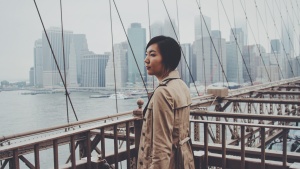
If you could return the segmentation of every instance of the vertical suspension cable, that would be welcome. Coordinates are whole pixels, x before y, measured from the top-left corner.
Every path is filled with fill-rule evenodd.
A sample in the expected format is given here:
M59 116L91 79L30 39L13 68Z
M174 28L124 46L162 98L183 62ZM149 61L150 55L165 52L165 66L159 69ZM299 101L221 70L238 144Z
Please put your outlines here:
M219 46L222 46L218 48L220 49L220 53L222 64L225 64L223 62L223 58L222 43L221 28L220 27L221 23L220 25L220 18L219 5L219 1L217 0L217 4L218 18L218 25L220 33L219 39L220 37L219 42ZM224 76L222 76L222 83L224 86Z
M178 4L178 0L176 0L176 10L177 18L177 22L178 26L177 24L178 36L178 42L180 42L180 34L179 23L179 19ZM181 69L180 73L180 77L183 78L183 66L180 62L180 69ZM183 53L183 50L180 51Z
M221 3L225 14L228 22L231 28L231 31L234 37L236 44L237 42L237 38L235 34L232 29L231 22L230 24L229 18L226 11L223 3L222 0L220 0ZM250 77L251 84L252 86L253 84L253 82L251 76L250 76L249 71L244 58L242 54L242 52L239 46L240 45L237 45L240 53L242 57L243 62L246 68L248 76Z
M293 75L293 77L295 77L291 64L288 58L287 53L285 49L285 47L282 41L280 41L285 55L284 55L286 58L291 69L291 71ZM272 19L274 24L275 30L277 33L278 35L279 33L279 31L278 31L276 23L273 15L269 5L267 1L268 0L264 1L266 2L268 8ZM274 3L272 3L273 5L273 10L274 8ZM274 14L274 11L273 12ZM287 74L286 75L287 77Z
M33 0L37 11L38 13L39 18L41 22L43 29L44 32L49 46L51 51L52 55L53 58L57 69L58 69L59 75L62 81L64 87L67 92L66 82L65 84L65 82L60 69L58 65L58 63L54 53L54 51L51 44L46 30L42 19L37 5L35 0ZM70 97L68 92L65 94L67 94L69 101L73 111L75 117L78 122L78 118L77 116L73 105Z
M203 15L201 7L197 0L196 1L200 14L200 17L201 15L204 22L205 26L207 30L212 44L215 52L216 52L217 57L220 65L222 69L222 72L226 80L228 87L229 89L229 84L226 74L225 74L223 66L221 60L220 62L220 58L215 46L214 42L213 41L210 33L206 22Z
M147 4L148 16L148 20L149 34L149 41L152 37L151 32L151 28L150 13L150 7L149 0L147 0ZM152 74L152 79L153 91L155 87L154 84L154 77Z
M290 35L289 30L284 21L281 11L277 2L277 0L275 0L276 5L279 11L282 21L287 33L290 45L292 46L292 50L295 51L293 43L291 40L291 39ZM300 67L300 65L299 61L296 56L297 63L299 64ZM292 59L291 53L290 56ZM294 76L295 78L295 75Z
M177 32L176 34L175 28L173 24L168 11L165 4L164 0L162 0L163 4L168 16L170 22L173 30L175 34L177 41L177 42L180 46L180 43L178 39ZM191 77L195 88L198 96L199 96L199 93L197 88L195 84L194 78L193 77L189 66L188 65L184 52L182 52L182 48L180 47L182 53L186 64L187 66Z
M112 13L111 0L109 0L110 14L110 21L111 31L112 49L113 64L114 80L114 85L115 97L116 109L117 114L118 112L118 103L117 94L116 79L115 63L114 49L113 38L113 28L112 17Z
M133 57L139 72L141 78L145 89L147 93L147 95L149 94L145 81L143 77L140 69L137 62L135 55L133 51L133 49L129 40L129 38L127 34L122 20L120 15L119 11L115 2L115 0L113 0L113 2L117 12L119 18L124 32L126 36L130 49L133 55Z
M294 22L291 18L288 11L287 4L284 3L286 10L287 14L287 18L288 16L287 22L288 20L289 19L292 24L292 27L295 34L297 34L297 33L294 26ZM295 54L296 52L296 48L295 50L294 44L292 44L294 52ZM296 37L298 42L300 42L299 37L297 36L293 36ZM299 59L298 61L297 57L295 57L299 65L300 67ZM290 40L291 42L291 39Z
M64 35L63 31L64 31L63 27L63 23L62 8L62 1L60 0L60 9L61 19L61 23L62 41L63 55L64 71L64 75L66 86L67 84L66 69L65 54L64 39ZM69 91L65 90L66 99L66 103L67 117L67 121L69 125L69 119L68 104L68 99L67 92Z
M267 36L267 39L270 41L269 35L267 29L265 25L262 17L257 5L256 0L254 0L254 1L256 8L258 14L260 18L265 31ZM279 64L277 53L277 51L275 54L275 51L272 45L271 44L271 49L275 57L278 67L279 70L282 76L282 78L284 78L283 75L281 68Z
M298 17L295 11L293 6L293 2L291 1L290 0L292 10L294 15L292 16L296 18L298 25L299 27L300 25L300 21L299 23ZM298 54L299 56L300 50L300 39L298 42L299 47L298 45L299 49Z
M255 13L256 20L257 34L257 44L260 44L260 36L259 31L260 33L259 29L258 18L258 14L257 9ZM269 76L270 83L272 81L271 78L271 74L270 76L271 72L269 74L267 67L265 69L267 73L268 71L270 78ZM260 70L261 74L261 83L263 83L262 79L263 81L262 73L262 69L260 69L261 71ZM258 10L258 7L256 5L255 3L255 5ZM260 58L263 60L263 56ZM266 56L267 55L264 56L265 58ZM246 6L245 7L246 9Z
M202 53L202 63L203 69L204 85L204 92L206 95L207 91L207 83L206 79L207 81L206 74L205 59L204 52L205 54L204 50L205 50L204 46L204 42L203 29L203 19L201 18L205 18L201 16L201 12L199 18L200 19L201 29L201 43L202 51L201 49ZM199 5L201 1L199 0ZM207 31L209 31L208 29Z
M240 41L239 43L237 38L236 40L236 51L235 51L237 58L237 80L239 85L240 83L240 73L239 62L238 51L238 47L240 44L239 45ZM236 26L235 11L234 4L233 0L232 1L233 13L234 29L234 34L236 35L237 28ZM241 54L242 56L242 53Z
M250 52L250 48L248 35L248 31L247 18L245 18L246 33L247 35L246 44L249 57L249 64L250 74L249 72L250 80L253 76L252 75L252 71L253 67L251 67L251 62L253 64L251 61ZM244 0L245 7L245 11L247 11L246 4L246 0ZM254 83L250 84L253 85L253 84Z
M247 18L248 23L247 21L248 25L249 23L249 27L251 31L253 37L256 44L256 46L260 54L261 59L263 64L269 80L271 83L271 80L268 72L266 68L266 66L261 54L261 50L260 47L259 47L257 42L253 31L251 25L248 20ZM243 9L245 16L246 17L248 18L244 8L243 5L241 5ZM225 11L224 5L223 4L221 0L221 4L222 3L224 11Z

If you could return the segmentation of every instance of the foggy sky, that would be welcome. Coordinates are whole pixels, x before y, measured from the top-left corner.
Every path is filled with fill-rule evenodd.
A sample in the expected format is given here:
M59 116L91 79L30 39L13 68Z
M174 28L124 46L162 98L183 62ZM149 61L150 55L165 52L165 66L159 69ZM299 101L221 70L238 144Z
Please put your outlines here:
M43 29L36 10L33 0L0 0L0 20L1 24L0 29L0 81L5 80L28 80L30 67L33 67L34 60L33 50L35 40L41 38ZM86 34L88 44L91 51L100 54L111 50L111 33L109 9L109 0L62 0L63 16L63 24L65 30L70 30L77 34L78 33ZM261 43L269 53L270 49L268 39L254 5L254 0L222 0L224 5L232 27L245 27L246 23L245 15L240 2L247 2L246 10L249 21L254 32L254 37L248 29L248 44ZM149 37L148 26L148 21L147 0L115 0L124 24L126 31L130 23L137 22L141 23L143 27L147 29L147 38ZM194 16L200 14L196 0L177 0L178 4L178 17L181 43L192 43L194 40ZM222 5L219 0L217 5L217 0L201 0L200 3L203 14L211 18L211 26L212 30L222 30L222 38L229 39L230 31L230 26L226 18ZM44 23L47 29L53 26L58 27L61 25L59 0L36 0L38 6ZM274 27L272 18L265 2L257 0L258 6L266 25L270 39L280 38L281 35L276 32ZM168 17L161 0L149 0L150 6L150 19L151 23L158 21L162 22ZM112 0L112 13L114 43L125 41L126 37L124 33L114 6ZM286 4L289 8L289 15L293 18L295 30L299 32L299 23L295 16L294 12L291 8L292 4L296 5L296 0L276 0L281 8ZM176 0L164 0L165 3L172 18L177 21ZM277 23L277 30L281 31L281 22L279 13L276 5L273 0L266 0L273 11ZM286 8L282 8L281 12L286 15ZM294 10L298 11L300 10L294 5Z

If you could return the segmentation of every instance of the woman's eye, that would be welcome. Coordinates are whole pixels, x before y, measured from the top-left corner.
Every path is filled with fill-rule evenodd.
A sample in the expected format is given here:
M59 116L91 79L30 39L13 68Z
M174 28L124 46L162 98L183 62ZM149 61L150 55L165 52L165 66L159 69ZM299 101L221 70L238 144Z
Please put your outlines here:
M157 55L154 54L149 55L153 57Z

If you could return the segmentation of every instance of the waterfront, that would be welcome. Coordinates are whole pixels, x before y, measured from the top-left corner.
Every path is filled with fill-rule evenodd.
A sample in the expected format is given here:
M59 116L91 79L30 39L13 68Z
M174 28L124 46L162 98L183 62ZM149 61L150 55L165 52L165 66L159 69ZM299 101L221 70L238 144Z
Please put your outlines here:
M62 93L47 94L27 95L21 95L22 91L4 91L0 93L0 105L1 109L0 114L0 135L3 136L38 129L50 127L58 125L67 124L66 96ZM104 98L89 98L90 95L96 93L84 92L72 92L70 95L74 108L79 120L84 120L114 114L116 113L116 104L115 100ZM128 99L126 100L118 100L118 111L120 112L129 111L137 108L136 99ZM69 103L69 112L70 122L76 121L74 114Z
M23 95L20 93L27 92L23 90L17 91L2 91L0 94L0 105L1 109L0 114L0 136L4 136L33 130L67 124L66 98L64 93L43 94L31 95ZM72 92L70 96L79 120L84 120L114 114L116 113L115 100L104 98L89 98L89 96L97 93L87 92ZM118 108L119 112L123 112L133 110L137 108L136 99L129 99L125 100L118 100ZM41 156L41 164L42 168L52 168L53 155L52 149L42 151ZM68 145L64 145L59 151L60 160L59 163L63 165L66 160L68 151ZM69 104L69 112L70 122L77 121ZM25 155L30 160L34 160L32 155ZM25 167L21 161L21 168ZM108 144L111 144L108 139ZM107 147L108 151L111 148Z

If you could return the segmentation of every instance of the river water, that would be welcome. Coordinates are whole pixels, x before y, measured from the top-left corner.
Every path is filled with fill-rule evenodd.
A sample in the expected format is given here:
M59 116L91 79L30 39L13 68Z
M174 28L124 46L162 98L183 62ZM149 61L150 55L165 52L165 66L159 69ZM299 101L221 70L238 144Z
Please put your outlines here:
M4 91L0 92L0 137L13 134L60 125L67 124L66 96L62 93L29 95L20 94L28 91L21 90L19 91ZM70 97L79 120L83 120L111 115L116 113L116 104L115 100L104 98L89 98L90 95L100 93L80 92L71 92ZM41 168L52 168L53 164L53 154L52 150L45 150L40 153ZM118 112L130 111L137 108L136 99L129 99L125 100L118 100ZM60 157L65 157L68 152L68 146L60 146L59 149L60 164L64 164L66 159ZM76 119L69 103L69 116L70 122L75 122ZM33 156L29 155L26 156L34 165ZM21 161L21 168L26 168Z
M63 93L29 95L23 95L20 93L27 92L23 90L21 91L4 91L0 92L0 137L13 134L60 125L67 124L66 98ZM79 120L83 120L111 115L116 113L116 101L106 98L89 98L90 95L100 93L80 92L73 92L69 95L74 106L75 111ZM53 168L53 153L51 149L47 150L40 152L41 168ZM127 100L118 100L118 111L121 112L130 111L137 108L136 99L129 99ZM59 163L64 164L68 155L69 146L59 146ZM300 131L290 131L289 136L295 139L300 136ZM70 122L75 122L76 120L73 112L69 104L69 112ZM282 143L280 144L274 144L271 149L282 150ZM33 155L25 155L34 164ZM107 144L107 148L113 150L113 146L109 147L110 143L108 140ZM288 146L289 148L294 141L288 142ZM26 168L21 161L21 168ZM124 163L122 168L126 168ZM148 101L144 99L145 102Z

